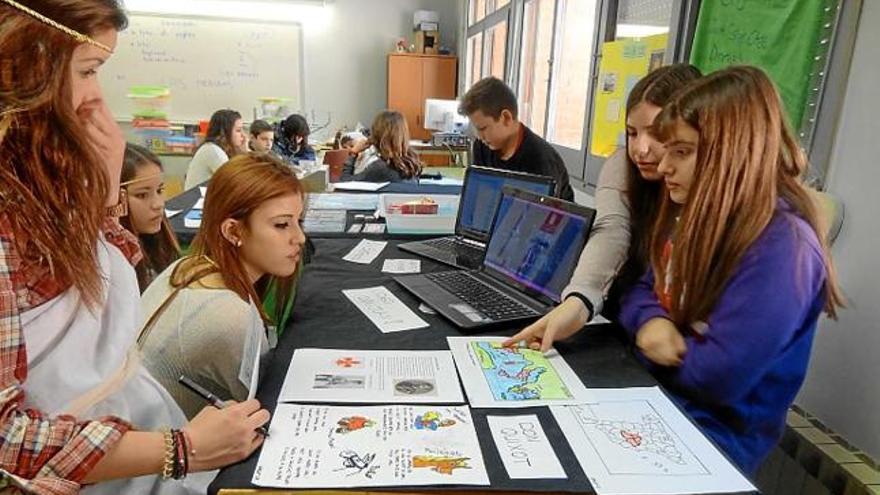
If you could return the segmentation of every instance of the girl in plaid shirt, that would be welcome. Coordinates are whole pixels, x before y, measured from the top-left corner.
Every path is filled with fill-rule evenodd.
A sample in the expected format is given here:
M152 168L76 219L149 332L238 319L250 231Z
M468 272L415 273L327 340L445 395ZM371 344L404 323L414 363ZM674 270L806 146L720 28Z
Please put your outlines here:
M118 214L119 193L124 140L103 100L96 74L115 49L117 33L128 22L116 0L30 0L26 6L14 0L0 0L0 331L0 489L59 494L76 493L86 484L89 493L181 493L204 489L211 473L183 480L187 473L211 470L241 460L257 448L262 438L253 431L270 417L254 400L219 410L207 407L188 424L171 398L140 364L136 346L138 293L133 263L141 258L136 239L121 228L111 213Z

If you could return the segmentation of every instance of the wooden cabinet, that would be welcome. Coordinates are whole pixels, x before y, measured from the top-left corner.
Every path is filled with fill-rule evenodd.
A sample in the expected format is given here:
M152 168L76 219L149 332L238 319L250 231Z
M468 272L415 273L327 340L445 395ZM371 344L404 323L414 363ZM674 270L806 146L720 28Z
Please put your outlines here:
M400 112L405 116L412 139L429 139L432 132L423 128L425 100L429 98L444 99L455 99L457 84L457 58L452 56L404 53L406 54L388 54L388 82L387 107Z

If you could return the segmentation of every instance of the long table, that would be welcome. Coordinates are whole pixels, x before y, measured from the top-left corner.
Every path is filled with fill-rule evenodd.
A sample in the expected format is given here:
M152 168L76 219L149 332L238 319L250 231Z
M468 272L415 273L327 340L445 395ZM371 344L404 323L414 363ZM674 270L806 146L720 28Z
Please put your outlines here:
M165 208L171 210L181 210L178 214L169 219L171 227L182 245L187 245L191 243L199 229L184 226L184 218L201 196L199 186L208 186L207 182L190 189L167 201ZM460 195L462 186L432 184L430 179L424 179L419 183L395 183L389 184L376 193L422 194L441 194ZM339 191L347 193L351 191Z
M266 408L273 412L294 349L306 347L382 350L431 350L448 349L446 337L463 335L440 315L418 314L432 326L426 329L383 334L355 307L346 299L341 290L383 285L415 311L419 301L396 284L389 275L381 272L382 260L386 258L414 258L396 247L399 241L391 239L382 254L371 265L359 265L341 260L359 241L355 237L314 239L315 252L311 262L303 272L291 320L270 359L256 396ZM588 482L567 442L548 409L539 407L523 409L474 409L472 413L492 486L479 488L458 486L443 487L444 492L457 494L543 492L591 493ZM558 343L556 347L588 387L614 387L651 386L657 383L634 358L616 326L607 324L591 326L568 341ZM486 415L513 415L534 414L538 416L568 476L567 480L511 480L504 469L487 425ZM256 487L250 483L257 462L258 452L246 460L221 471L208 491L225 495L284 492ZM444 270L448 267L422 259L422 273ZM365 491L316 491L295 493L376 493L376 488ZM512 335L518 328L507 327L493 330L492 335ZM438 488L420 488L404 493L427 493ZM406 488L392 489L399 494Z

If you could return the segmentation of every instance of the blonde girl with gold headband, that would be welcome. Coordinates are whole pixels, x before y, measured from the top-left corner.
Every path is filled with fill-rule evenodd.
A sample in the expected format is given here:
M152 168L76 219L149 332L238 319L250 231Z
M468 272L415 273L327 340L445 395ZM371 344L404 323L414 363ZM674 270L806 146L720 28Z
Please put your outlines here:
M14 0L0 0L0 477L0 489L52 494L97 493L204 493L215 469L245 459L263 440L253 429L268 422L269 415L254 399L221 410L205 407L190 423L166 391L140 363L138 287L133 265L142 258L137 241L115 218L126 209L120 201L120 175L125 147L122 135L103 99L97 73L116 47L117 32L126 26L126 15L115 0L29 0L26 6Z
M164 181L163 169L159 158L147 148L127 142L125 152L121 180L128 212L120 218L120 223L128 230L137 235L144 257L135 267L140 291L143 292L156 276L180 256L180 246L165 214Z

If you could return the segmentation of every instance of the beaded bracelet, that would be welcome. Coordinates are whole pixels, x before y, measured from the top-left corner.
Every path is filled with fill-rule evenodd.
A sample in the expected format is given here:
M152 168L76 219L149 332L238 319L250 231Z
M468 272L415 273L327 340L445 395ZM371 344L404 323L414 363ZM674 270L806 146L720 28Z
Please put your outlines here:
M184 479L188 473L189 468L188 466L187 445L186 440L181 430L171 430L175 438L176 454L174 474L174 479Z
M167 480L173 477L174 473L176 452L174 435L172 431L165 428L162 433L164 438L164 451L163 466L161 476L163 481Z

